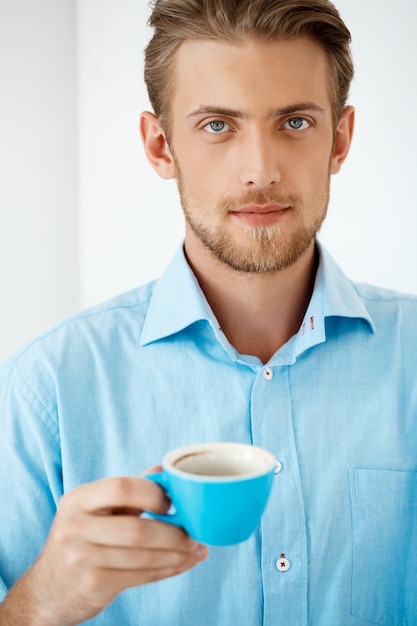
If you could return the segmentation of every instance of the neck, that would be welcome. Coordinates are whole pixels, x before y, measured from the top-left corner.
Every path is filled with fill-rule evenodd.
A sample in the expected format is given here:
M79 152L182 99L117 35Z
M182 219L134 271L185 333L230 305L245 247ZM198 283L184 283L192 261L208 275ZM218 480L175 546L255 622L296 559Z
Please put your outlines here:
M226 337L239 353L258 357L264 363L268 362L278 349L284 345L299 329L312 294L317 266L314 243L291 267L279 272L268 274L249 274L233 271L215 258L213 254L199 243L186 241L185 250L189 262L212 309Z

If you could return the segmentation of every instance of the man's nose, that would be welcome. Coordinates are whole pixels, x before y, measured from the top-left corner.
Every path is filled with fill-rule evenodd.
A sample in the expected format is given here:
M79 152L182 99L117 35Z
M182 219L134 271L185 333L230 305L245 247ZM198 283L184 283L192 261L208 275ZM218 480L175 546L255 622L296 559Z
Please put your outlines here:
M252 133L246 137L240 148L241 152L240 155L241 171L240 175L241 183L247 186L251 186L261 188L265 188L280 182L281 178L281 173L278 161L278 156L276 143L276 139L265 135L261 133Z

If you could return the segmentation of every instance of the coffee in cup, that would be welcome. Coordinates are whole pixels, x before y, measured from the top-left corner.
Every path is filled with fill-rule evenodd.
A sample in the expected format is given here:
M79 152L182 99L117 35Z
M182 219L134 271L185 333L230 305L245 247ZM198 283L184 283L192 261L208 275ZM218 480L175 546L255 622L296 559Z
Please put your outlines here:
M211 545L228 545L238 543L249 538L259 524L269 496L274 475L275 457L268 451L252 445L228 442L216 442L191 445L171 451L163 459L163 471L145 477L158 483L165 489L175 508L175 512L171 514L159 515L148 513L153 517L182 527L197 541Z

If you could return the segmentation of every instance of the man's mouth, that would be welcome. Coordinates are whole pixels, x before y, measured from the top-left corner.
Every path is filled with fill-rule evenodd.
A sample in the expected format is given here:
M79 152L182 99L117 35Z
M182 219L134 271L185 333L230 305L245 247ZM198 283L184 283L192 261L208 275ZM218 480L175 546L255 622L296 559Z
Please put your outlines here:
M240 222L250 226L269 226L278 223L290 209L290 205L283 205L272 203L266 204L251 204L245 205L231 211L230 214L233 218L239 220Z

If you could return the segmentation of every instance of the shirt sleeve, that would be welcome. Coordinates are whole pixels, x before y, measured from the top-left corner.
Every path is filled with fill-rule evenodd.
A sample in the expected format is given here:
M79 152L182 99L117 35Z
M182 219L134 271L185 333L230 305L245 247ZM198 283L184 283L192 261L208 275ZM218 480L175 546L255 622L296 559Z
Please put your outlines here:
M42 549L49 531L62 491L62 477L58 428L51 427L57 422L31 386L27 376L18 373L19 368L14 363L0 367L0 487L1 491L0 538L0 600L4 597L8 590L36 559Z

